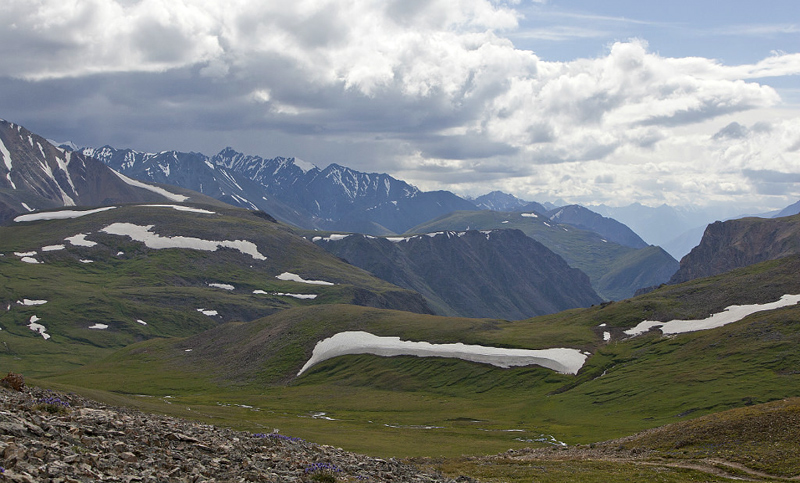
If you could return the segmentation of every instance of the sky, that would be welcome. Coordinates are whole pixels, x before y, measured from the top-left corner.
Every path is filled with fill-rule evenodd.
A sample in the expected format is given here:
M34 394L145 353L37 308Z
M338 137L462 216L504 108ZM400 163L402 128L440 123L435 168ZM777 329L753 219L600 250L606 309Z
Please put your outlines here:
M104 145L150 152L176 149L213 155L227 146L251 155L296 157L323 168L333 162L362 171L388 173L426 190L445 189L469 197L499 189L527 200L622 206L635 202L650 205L738 206L753 211L782 208L800 199L800 4L795 0L670 0L310 0L3 0L0 4L0 116L51 139L95 147Z

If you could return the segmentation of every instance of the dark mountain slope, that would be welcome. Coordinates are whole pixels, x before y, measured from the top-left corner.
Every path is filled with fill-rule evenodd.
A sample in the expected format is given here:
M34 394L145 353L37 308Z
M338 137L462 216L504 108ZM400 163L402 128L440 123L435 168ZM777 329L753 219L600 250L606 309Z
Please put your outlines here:
M486 230L510 228L518 229L565 259L570 266L579 269L588 275L595 291L603 298L609 300L619 300L633 296L636 290L665 283L678 267L678 262L657 246L637 249L614 243L596 233L553 222L545 215L532 212L522 213L501 213L488 211L452 213L413 228L410 232L427 233L442 231L462 231L472 229Z
M314 241L330 252L394 284L423 294L440 315L501 318L513 320L557 312L572 308L588 306L603 301L592 289L588 277L577 269L570 268L563 259L519 230L495 230L483 232L473 231L444 233L389 239L353 235L345 237L315 237Z
M189 196L160 187L145 184L119 175L97 160L80 153L60 149L53 146L43 138L18 125L0 120L0 201L0 224L18 214L43 209L49 209L65 206L94 206L116 203L147 202L177 202L189 200Z
M679 270L670 278L670 283L680 283L697 278L719 274L736 268L800 253L800 214L788 217L767 219L759 218L746 218L713 223L708 226L699 245L681 260Z

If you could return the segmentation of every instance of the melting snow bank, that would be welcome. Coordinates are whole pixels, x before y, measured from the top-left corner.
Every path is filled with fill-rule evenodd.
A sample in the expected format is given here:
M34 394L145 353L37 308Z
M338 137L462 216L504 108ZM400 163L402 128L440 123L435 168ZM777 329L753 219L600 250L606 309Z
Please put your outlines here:
M46 340L50 338L50 334L46 334L46 327L41 324L37 323L41 319L37 316L33 314L29 320L28 326L30 330L37 332Z
M306 280L298 275L289 272L285 272L275 277L278 279L284 281L291 281L308 284L321 285L326 285L330 286L336 284L329 282L325 281L313 280Z
M178 205L151 204L153 205L138 205L144 207L150 207L171 208L178 211L197 213L204 214L215 214L217 213L212 211L180 205Z
M577 349L557 348L538 350L496 348L476 345L466 345L462 343L436 344L425 342L401 341L399 337L381 337L362 331L349 331L339 333L316 344L311 357L298 373L298 376L316 364L338 356L358 354L370 354L385 357L408 355L422 357L436 357L455 358L473 362L484 363L503 368L517 366L538 365L563 374L577 374L588 356Z
M737 322L750 315L758 312L776 309L797 304L800 300L800 295L784 295L778 301L765 304L743 305L733 305L726 308L721 312L704 319L692 320L673 320L668 322L650 321L645 320L629 330L624 331L625 335L634 336L642 334L657 326L665 334L670 335L722 327L730 323Z
M183 202L189 199L189 197L170 192L162 188L150 185L130 178L116 171L112 170L112 172L120 178L124 182L129 185L147 190L163 196L168 199L175 202Z
M150 231L155 225L142 226L129 223L114 223L100 230L104 233L121 236L127 236L136 241L144 243L148 248L155 249L180 248L214 251L221 247L232 248L250 256L257 260L266 260L266 257L259 253L255 244L249 241L239 240L209 241L197 238L180 236L170 237L163 237Z
M65 238L65 241L71 242L69 243L74 246L89 247L93 247L97 245L97 243L92 241L86 240L86 236L89 234L78 234L73 236Z
M47 303L47 300L33 300L25 298L26 299L20 300L22 301L17 301L17 304L27 306L35 306L42 305Z
M234 286L230 284L218 283L208 283L207 285L210 287L223 289L225 290L232 291L236 288Z
M71 210L66 210L51 212L37 213L21 215L14 218L14 222L24 222L50 220L73 219L113 209L117 207L111 206L88 210L81 211Z

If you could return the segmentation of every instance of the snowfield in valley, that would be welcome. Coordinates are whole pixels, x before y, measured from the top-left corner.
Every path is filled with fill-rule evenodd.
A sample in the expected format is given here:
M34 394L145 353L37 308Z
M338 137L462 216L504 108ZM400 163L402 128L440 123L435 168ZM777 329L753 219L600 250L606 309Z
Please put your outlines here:
M778 301L765 304L741 305L733 305L728 307L721 312L704 319L692 320L674 320L667 322L651 321L645 320L634 327L623 332L629 336L636 336L647 332L653 328L659 328L665 336L721 327L728 324L739 321L752 314L763 311L772 310L800 303L800 295L786 295L781 297Z
M538 365L565 374L576 374L583 365L588 355L576 349L556 348L537 350L500 348L475 345L467 345L462 343L436 344L425 342L402 341L399 337L382 337L361 331L348 331L339 333L316 344L311 357L299 372L298 376L316 364L338 356L357 354L370 354L384 357L401 356L434 357L455 358L468 361L489 364L503 368L518 366Z

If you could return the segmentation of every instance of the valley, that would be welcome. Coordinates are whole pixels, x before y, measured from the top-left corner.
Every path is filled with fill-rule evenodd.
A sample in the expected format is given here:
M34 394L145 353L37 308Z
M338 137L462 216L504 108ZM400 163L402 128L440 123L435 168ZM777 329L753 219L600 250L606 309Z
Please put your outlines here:
M0 371L22 373L30 386L77 394L97 401L259 434L273 432L380 458L404 458L445 478L474 478L479 481L660 481L721 481L733 475L765 480L800 476L795 414L800 393L800 261L798 217L735 220L711 225L698 248L678 262L658 246L649 246L626 226L576 205L548 208L505 200L508 211L479 210L478 205L445 192L426 193L386 175L359 173L337 165L302 168L289 159L264 160L227 150L212 158L175 152L151 155L107 148L74 152L55 147L21 127L3 121L0 181L3 221L0 227ZM203 193L170 184L173 173L202 173ZM502 203L498 195L482 203Z

